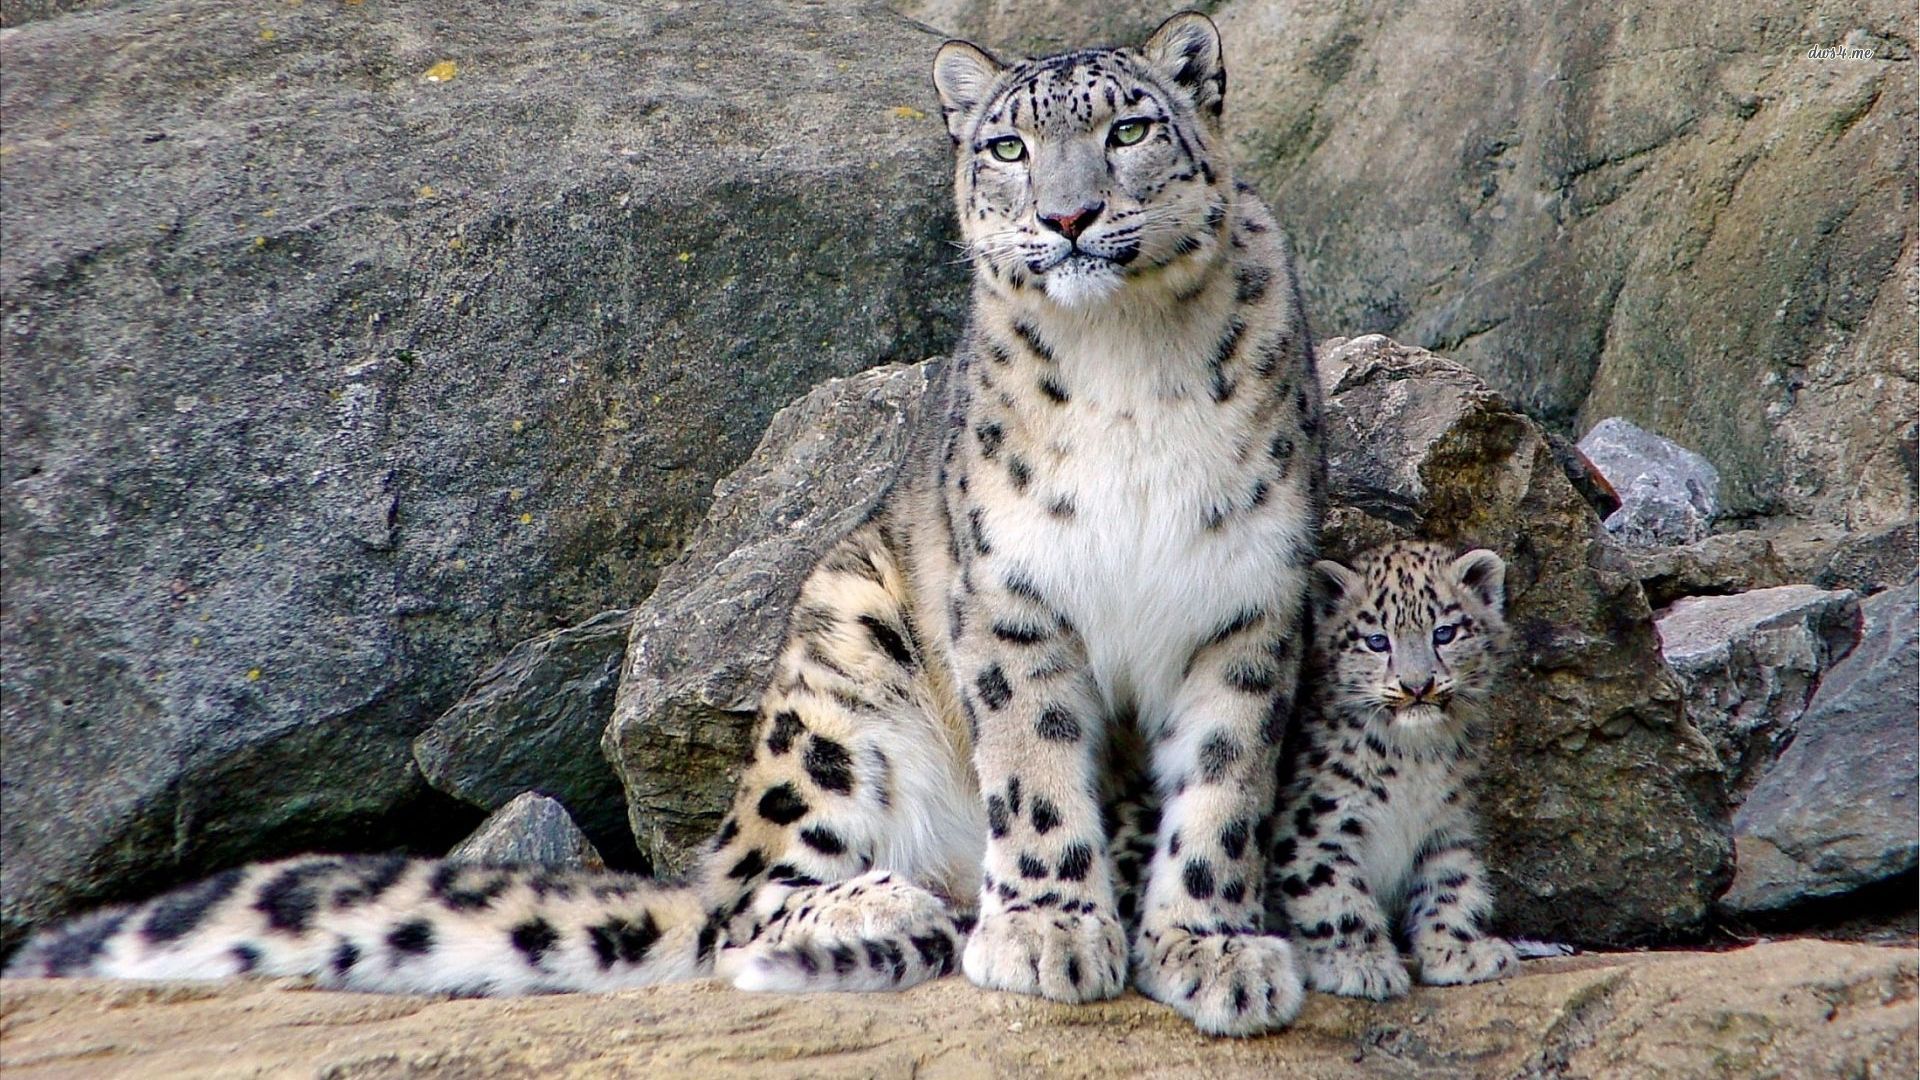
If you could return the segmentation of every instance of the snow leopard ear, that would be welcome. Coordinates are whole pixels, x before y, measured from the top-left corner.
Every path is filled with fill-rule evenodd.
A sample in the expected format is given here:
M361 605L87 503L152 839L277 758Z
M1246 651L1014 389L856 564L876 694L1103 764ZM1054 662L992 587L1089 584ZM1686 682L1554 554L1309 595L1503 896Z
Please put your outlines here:
M1505 564L1498 554L1488 549L1474 549L1458 557L1451 565L1451 575L1458 586L1471 592L1487 607L1497 612L1504 608L1504 582Z
M1314 563L1314 574L1312 584L1313 601L1322 617L1335 613L1348 597L1361 595L1363 591L1363 582L1359 575L1342 564L1328 560L1321 560Z
M1191 10L1172 16L1160 25L1140 49L1153 68L1189 94L1202 118L1216 121L1222 116L1226 81L1220 36L1217 27L1206 15Z
M1005 68L996 58L973 44L959 40L948 40L936 53L933 68L933 80L941 102L943 113L950 135L956 144L960 142L975 110L981 105L994 79Z

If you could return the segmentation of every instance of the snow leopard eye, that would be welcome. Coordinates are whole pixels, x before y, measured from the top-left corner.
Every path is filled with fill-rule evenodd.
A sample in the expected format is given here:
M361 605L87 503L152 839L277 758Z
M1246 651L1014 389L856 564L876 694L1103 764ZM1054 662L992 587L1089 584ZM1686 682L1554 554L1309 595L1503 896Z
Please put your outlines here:
M1454 640L1456 633L1456 626L1450 624L1437 627L1433 632L1433 640L1436 645L1444 645Z
M1004 136L988 141L987 148L995 159L1005 162L1016 162L1026 157L1026 150L1023 140L1017 136Z
M1387 636L1383 634L1373 634L1367 636L1364 640L1369 649L1375 652L1386 652L1390 646L1390 642Z
M1146 136L1150 123L1146 118L1131 118L1117 122L1111 127L1109 137L1111 144L1118 146L1129 146L1141 142Z

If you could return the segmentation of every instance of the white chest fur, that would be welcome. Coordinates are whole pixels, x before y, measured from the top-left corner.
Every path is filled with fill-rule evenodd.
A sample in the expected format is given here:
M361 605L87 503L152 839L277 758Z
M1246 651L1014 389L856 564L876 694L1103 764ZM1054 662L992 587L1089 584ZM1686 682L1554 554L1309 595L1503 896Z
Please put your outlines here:
M1183 670L1196 644L1248 608L1283 605L1299 595L1293 552L1310 525L1304 502L1287 487L1264 513L1209 527L1209 510L1244 495L1263 462L1247 448L1266 444L1257 414L1221 408L1208 391L1206 370L1192 345L1166 340L1165 329L1139 334L1078 332L1071 326L1047 328L1070 400L1026 416L1034 455L1032 497L989 508L995 544L1076 624L1087 647L1094 676L1109 709L1134 708L1148 721L1180 711Z
M1414 861L1435 835L1450 832L1462 811L1444 801L1448 793L1458 788L1457 763L1436 758L1423 760L1409 758L1395 763L1399 776L1391 782L1392 796L1390 803L1372 805L1360 814L1367 833L1359 853L1361 870L1378 902L1389 912L1398 912L1409 883L1409 872Z

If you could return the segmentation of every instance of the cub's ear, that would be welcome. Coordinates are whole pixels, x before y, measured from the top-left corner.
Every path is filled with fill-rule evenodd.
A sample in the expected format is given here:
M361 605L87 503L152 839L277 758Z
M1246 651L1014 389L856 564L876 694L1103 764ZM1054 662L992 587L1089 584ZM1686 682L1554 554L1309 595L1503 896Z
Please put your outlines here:
M933 67L933 81L941 101L943 113L950 135L956 144L960 141L970 119L985 97L994 79L1005 68L998 60L973 44L958 40L950 40L943 44L936 54Z
M1314 562L1311 586L1312 601L1321 616L1331 616L1347 598L1360 595L1363 590L1363 582L1358 574L1337 562L1326 560Z
M1223 112L1226 77L1219 33L1212 20L1200 12L1186 11L1168 18L1148 39L1140 51L1154 68L1189 94L1202 118L1218 120Z
M1451 565L1452 578L1459 586L1473 593L1489 608L1495 611L1504 610L1504 583L1505 563L1495 552L1487 549L1474 549L1458 557Z

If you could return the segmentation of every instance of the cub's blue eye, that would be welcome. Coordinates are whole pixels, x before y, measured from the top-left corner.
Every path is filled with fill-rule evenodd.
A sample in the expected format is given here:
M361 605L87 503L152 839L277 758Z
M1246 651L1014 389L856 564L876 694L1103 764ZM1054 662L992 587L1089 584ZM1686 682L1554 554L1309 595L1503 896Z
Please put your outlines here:
M1436 628L1433 632L1433 640L1436 645L1443 645L1452 641L1456 634L1456 627L1452 625L1443 625Z
M1368 636L1364 640L1369 649L1375 652L1386 652L1390 646L1390 642L1387 636L1383 634L1373 634Z
M1014 162L1022 159L1027 155L1023 140L1016 136L1004 136L989 141L987 147L992 156L1003 162Z

